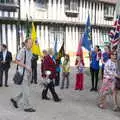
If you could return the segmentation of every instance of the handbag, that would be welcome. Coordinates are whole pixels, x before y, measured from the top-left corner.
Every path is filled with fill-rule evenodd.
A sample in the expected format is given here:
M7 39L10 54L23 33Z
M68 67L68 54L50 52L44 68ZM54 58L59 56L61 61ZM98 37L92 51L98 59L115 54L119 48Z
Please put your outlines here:
M115 86L116 89L119 90L120 90L120 78L116 77Z
M16 72L13 78L14 84L19 85L21 85L23 81L24 74L25 70L25 68L23 68L23 74L21 75L18 70L18 64L17 67ZM26 62L26 52L25 50L24 61L24 65Z

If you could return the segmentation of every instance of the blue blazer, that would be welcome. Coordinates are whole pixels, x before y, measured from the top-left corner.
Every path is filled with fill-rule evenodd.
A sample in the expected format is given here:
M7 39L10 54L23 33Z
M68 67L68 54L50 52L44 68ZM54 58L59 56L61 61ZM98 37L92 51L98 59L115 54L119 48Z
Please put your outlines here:
M6 70L10 68L10 64L12 60L12 56L11 52L7 51L6 57L5 61L7 62L3 63L2 64L3 58L3 52L0 52L0 70Z

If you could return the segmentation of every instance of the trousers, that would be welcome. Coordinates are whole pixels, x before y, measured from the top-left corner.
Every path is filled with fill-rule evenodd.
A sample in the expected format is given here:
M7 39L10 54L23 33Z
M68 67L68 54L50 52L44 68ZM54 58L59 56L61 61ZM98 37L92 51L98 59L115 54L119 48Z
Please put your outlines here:
M31 77L29 76L27 76L27 79L23 79L23 82L21 86L21 91L17 96L13 98L18 104L21 99L23 104L24 109L28 109L31 108L30 101L30 86L31 82L30 84ZM24 78L26 77L25 75Z
M56 92L55 91L54 84L52 80L49 84L48 83L44 89L43 88L42 94L42 98L47 98L47 93L49 89L51 93L53 97L53 99L56 100L54 101L59 100L59 98Z
M4 70L0 70L0 84L2 87L3 83L3 74L5 71L5 85L9 84L8 83L8 69Z

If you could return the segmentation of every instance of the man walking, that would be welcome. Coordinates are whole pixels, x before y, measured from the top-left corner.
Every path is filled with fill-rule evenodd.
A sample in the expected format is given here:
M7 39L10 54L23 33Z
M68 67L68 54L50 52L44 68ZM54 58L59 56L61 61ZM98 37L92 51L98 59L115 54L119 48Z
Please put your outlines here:
M42 73L46 74L42 76L46 77L47 76L46 73L46 71L50 71L51 74L48 76L49 79L45 88L43 89L42 94L42 99L49 100L49 98L47 96L48 89L49 89L52 95L55 102L58 102L62 100L60 99L55 91L53 80L54 79L56 78L56 63L54 59L53 60L53 56L54 54L52 49L49 49L48 51L48 55L44 57L43 64L43 68L44 72Z
M18 65L18 72L22 75L23 75L23 71L25 70L23 78L23 82L21 86L22 90L18 96L15 96L17 97L11 99L11 101L15 108L18 108L18 102L21 101L19 100L23 98L24 111L27 112L35 112L35 109L32 108L30 104L29 98L30 92L30 84L32 77L31 61L32 57L31 49L32 45L32 41L31 38L29 38L25 40L25 47L20 50L16 58L16 62Z
M10 66L10 64L12 60L12 56L11 51L10 53L7 49L7 46L4 44L1 45L0 59L0 87L4 86L3 85L3 74L5 71L5 87L8 87L8 73Z

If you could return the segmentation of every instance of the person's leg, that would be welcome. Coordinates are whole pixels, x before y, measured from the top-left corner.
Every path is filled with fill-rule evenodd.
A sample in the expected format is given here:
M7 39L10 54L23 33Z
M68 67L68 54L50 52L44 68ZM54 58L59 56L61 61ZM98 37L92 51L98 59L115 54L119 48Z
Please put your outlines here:
M18 104L20 100L23 96L23 93L22 92L20 93L15 97L10 99L10 100L15 108L18 108Z
M118 105L118 91L114 90L113 93L112 98L113 96L113 102L114 106L113 110L116 111L120 111L120 109Z
M34 81L34 66L32 64L32 76L31 83L35 82Z
M67 84L66 82L66 88L69 88L69 74L68 72L66 76L67 82L66 80Z
M103 110L105 108L106 100L106 95L102 95L104 96L100 96L98 107L102 108Z
M94 90L94 71L91 67L90 69L91 77L92 84L92 88L89 90L92 91Z
M62 90L64 87L65 75L64 71L62 76L63 76L61 87Z
M62 100L60 99L55 91L54 85L53 82L50 82L49 87L51 93L53 97L54 101L58 102Z
M83 73L81 73L80 76L80 90L83 90Z
M98 83L99 78L98 80L99 70L95 70L95 91L97 91L98 87L97 89Z
M4 71L0 70L0 88L3 84L3 72Z
M27 112L35 112L35 111L32 107L30 103L30 88L31 82L30 84L31 80L30 82L32 76L30 74L29 77L26 73L24 76L23 84L22 82L23 97L23 106L24 104L23 108L24 106L24 111Z
M37 84L37 63L34 69L34 83Z
M75 90L81 89L80 88L80 74L76 74L76 79Z
M55 82L55 86L58 86L59 85L60 77L60 72L56 72L56 77Z
M47 98L48 87L49 89L49 84L45 86L44 87L44 88L42 92L42 99L49 100L48 96Z
M5 70L5 86L8 87L8 70L9 69Z
M104 68L101 68L101 76L103 80L104 72Z

